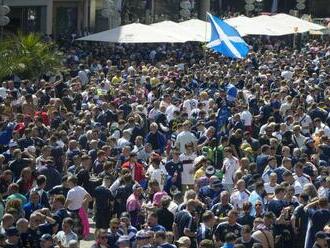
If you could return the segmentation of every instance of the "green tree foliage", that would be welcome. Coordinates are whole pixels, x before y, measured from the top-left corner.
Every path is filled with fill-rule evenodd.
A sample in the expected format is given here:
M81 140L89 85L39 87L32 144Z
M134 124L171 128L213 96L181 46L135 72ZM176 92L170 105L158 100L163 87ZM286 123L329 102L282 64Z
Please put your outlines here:
M9 36L4 40L0 42L0 79L2 79L14 75L16 75L24 79L36 79L47 73L53 73L61 69L61 55L57 51L54 43L48 42L43 42L41 38L38 34L31 33L26 35L21 33L15 35Z

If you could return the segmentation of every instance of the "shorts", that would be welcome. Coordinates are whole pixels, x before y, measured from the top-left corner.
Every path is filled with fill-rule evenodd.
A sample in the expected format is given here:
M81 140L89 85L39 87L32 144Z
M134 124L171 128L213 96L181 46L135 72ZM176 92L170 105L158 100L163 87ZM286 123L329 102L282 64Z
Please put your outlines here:
M108 229L109 227L110 220L111 218L111 214L109 210L96 210L95 217L95 225L96 229Z

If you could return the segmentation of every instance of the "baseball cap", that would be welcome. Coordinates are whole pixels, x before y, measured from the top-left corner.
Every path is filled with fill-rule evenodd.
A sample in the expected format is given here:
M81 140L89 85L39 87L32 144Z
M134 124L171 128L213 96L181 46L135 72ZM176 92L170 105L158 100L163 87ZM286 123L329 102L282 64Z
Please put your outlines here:
M176 243L180 245L185 245L189 247L190 247L191 243L190 238L185 236L180 237L176 242Z
M133 190L134 191L140 188L141 188L143 187L139 184L137 183L135 184L134 184L132 188Z
M117 241L118 244L123 243L131 241L130 240L128 235L122 235L122 237L121 235Z
M42 241L48 241L52 240L52 236L49 234L43 234L40 239Z
M205 172L207 176L211 176L215 174L215 168L211 165L209 165L209 167L208 165L205 171Z
M142 230L141 230L137 232L136 235L136 239L140 240L143 239L148 239L149 237L148 233L146 231Z

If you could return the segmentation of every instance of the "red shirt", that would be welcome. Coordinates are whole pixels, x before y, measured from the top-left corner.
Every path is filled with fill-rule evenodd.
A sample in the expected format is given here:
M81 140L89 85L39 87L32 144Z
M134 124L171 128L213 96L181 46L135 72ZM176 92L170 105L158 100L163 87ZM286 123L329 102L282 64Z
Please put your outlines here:
M132 164L129 160L122 165L122 168L126 168L131 170L133 177L134 180L140 183L145 177L144 169L143 165L137 162L133 163Z

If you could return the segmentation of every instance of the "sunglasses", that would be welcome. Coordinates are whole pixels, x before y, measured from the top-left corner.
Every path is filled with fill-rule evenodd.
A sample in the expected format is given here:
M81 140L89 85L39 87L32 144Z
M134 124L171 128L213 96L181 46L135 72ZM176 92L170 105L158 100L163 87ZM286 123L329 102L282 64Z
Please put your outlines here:
M107 236L101 236L100 239L107 239Z
M262 206L262 204L258 203L256 204L254 205L256 206Z

